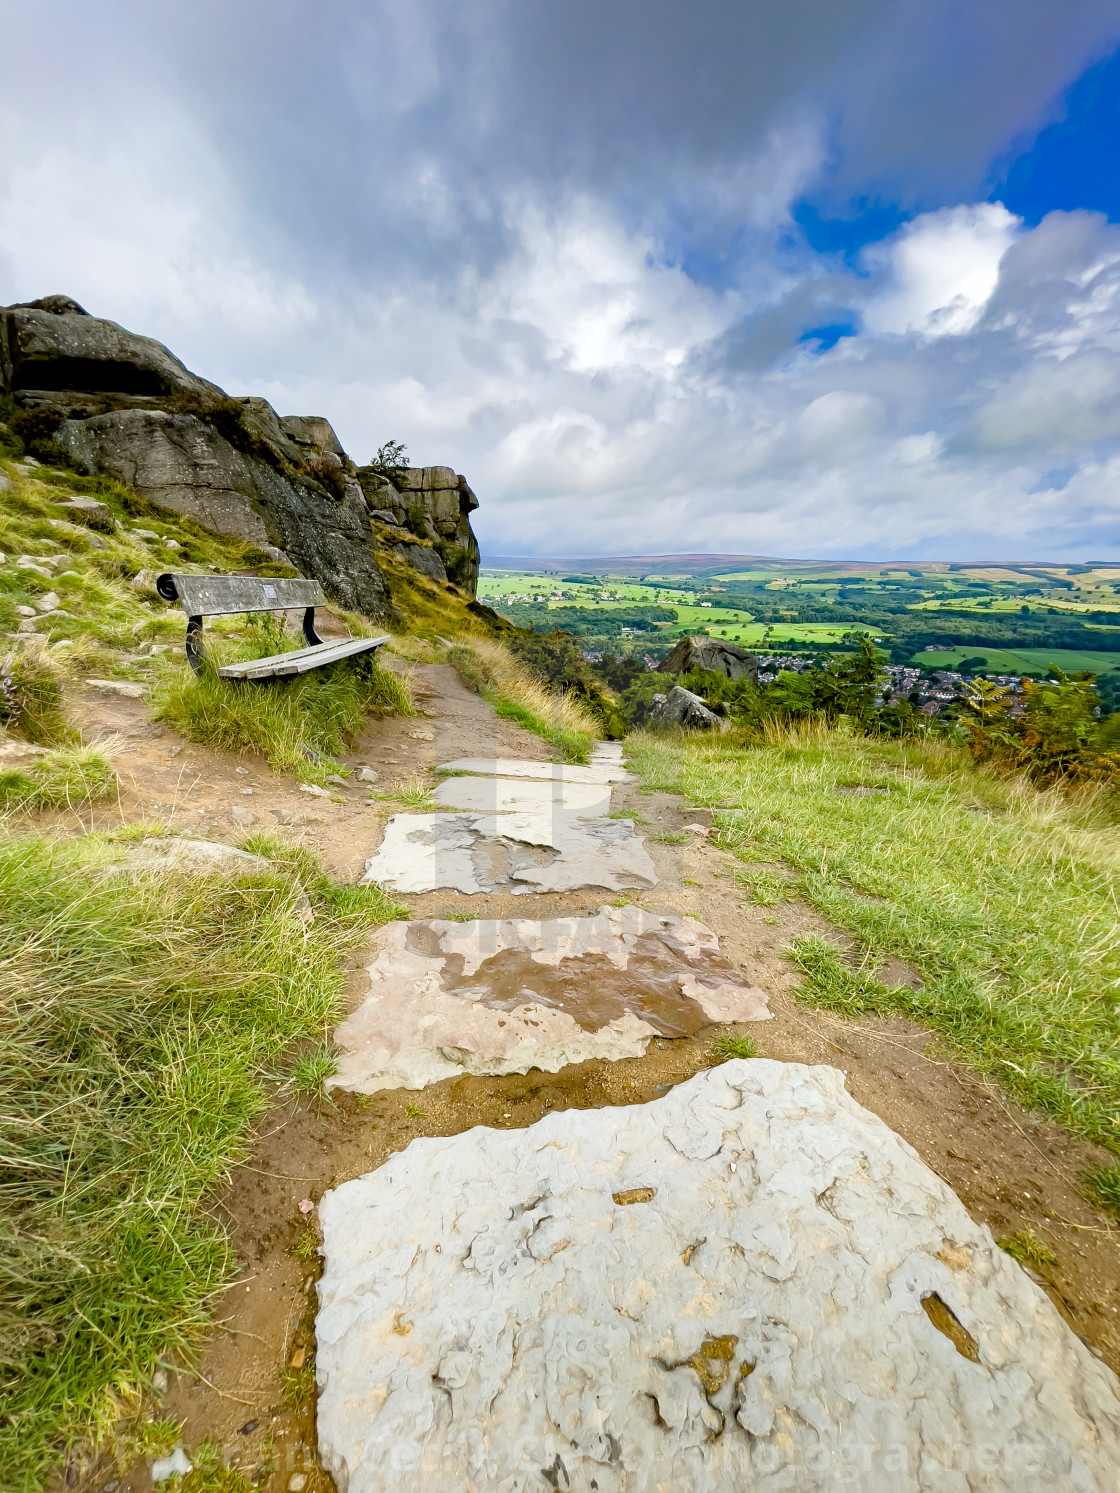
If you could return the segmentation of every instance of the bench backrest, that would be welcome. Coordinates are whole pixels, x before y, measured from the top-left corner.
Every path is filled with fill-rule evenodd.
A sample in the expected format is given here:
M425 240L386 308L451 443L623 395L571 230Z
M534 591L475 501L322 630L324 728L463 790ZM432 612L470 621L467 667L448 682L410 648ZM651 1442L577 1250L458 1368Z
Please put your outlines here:
M155 582L159 596L168 601L179 601L187 615L199 617L326 606L327 602L319 582L303 578L275 578L231 575L186 575L168 572L160 575Z

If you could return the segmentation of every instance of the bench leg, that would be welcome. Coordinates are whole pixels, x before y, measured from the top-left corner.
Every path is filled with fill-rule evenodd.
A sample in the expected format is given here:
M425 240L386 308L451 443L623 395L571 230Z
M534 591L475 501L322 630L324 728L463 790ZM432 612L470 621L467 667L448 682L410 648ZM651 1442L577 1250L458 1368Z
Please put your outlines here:
M307 646L313 646L321 645L324 641L317 633L314 623L315 607L309 607L305 610L303 622L303 633Z
M185 644L185 649L188 662L196 675L201 674L207 662L202 640L203 618L199 615L189 616Z

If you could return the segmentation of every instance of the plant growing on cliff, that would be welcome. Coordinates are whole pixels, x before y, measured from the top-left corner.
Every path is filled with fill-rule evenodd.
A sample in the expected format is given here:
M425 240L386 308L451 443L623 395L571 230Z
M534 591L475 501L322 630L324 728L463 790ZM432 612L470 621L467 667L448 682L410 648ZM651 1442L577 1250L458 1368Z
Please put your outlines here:
M378 448L369 465L372 469L398 486L407 481L410 463L408 457L404 454L407 448L403 443L390 440Z

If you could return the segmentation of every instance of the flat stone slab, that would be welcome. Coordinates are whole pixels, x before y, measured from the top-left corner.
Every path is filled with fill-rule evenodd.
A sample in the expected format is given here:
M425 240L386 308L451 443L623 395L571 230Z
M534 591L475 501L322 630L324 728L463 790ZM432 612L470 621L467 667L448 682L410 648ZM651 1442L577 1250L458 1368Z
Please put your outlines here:
M594 765L585 766L515 759L479 758L461 758L440 765L434 771L448 773L464 773L482 776L580 783L603 784L632 781L634 777L622 767L620 757L617 762L607 757Z
M726 1062L647 1105L556 1113L521 1131L473 1130L453 1137L417 1139L378 1170L327 1193L319 1206L325 1262L317 1321L318 1435L321 1460L348 1493L437 1487L443 1493L592 1493L779 1493L910 1493L1044 1493L1114 1489L1120 1461L1118 1381L1066 1327L1046 1297L907 1144L847 1095L839 1071L757 1060Z
M628 906L601 909L598 916L579 918L393 922L376 932L368 995L333 1035L343 1054L330 1085L365 1093L396 1087L416 1088L465 1073L496 1075L538 1068L550 1072L593 1058L611 1060L642 1055L652 1036L686 1037L713 1023L768 1019L766 993L748 985L720 952L715 934L693 918L651 913Z
M434 790L432 797L439 805L483 812L533 812L543 810L557 810L572 813L579 817L596 817L609 813L611 798L611 786L561 780L523 780L476 776L448 777Z
M519 813L394 815L387 823L384 839L376 854L368 860L361 884L377 883L399 893L421 893L445 888L469 894L502 890L514 894L594 888L615 891L651 888L658 880L652 861L631 820L585 819L548 809Z

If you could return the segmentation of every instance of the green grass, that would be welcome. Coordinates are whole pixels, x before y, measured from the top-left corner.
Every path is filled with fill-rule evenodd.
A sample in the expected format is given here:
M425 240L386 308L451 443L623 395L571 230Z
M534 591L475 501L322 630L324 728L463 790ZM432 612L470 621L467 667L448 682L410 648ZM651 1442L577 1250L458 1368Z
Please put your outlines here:
M1026 1228L996 1241L1000 1248L1020 1263L1041 1267L1051 1267L1058 1265L1058 1258L1039 1236L1033 1230Z
M747 1037L728 1034L721 1034L713 1039L709 1046L709 1054L717 1063L733 1059L751 1059L757 1057L757 1049L755 1043Z
M276 771L290 772L304 781L321 783L341 765L335 760L373 712L413 715L407 680L380 667L370 658L362 656L291 678L260 682L223 680L211 668L196 676L186 664L167 666L153 689L153 715L163 719L189 739L224 751L260 753ZM279 635L261 628L258 639L225 647L220 659L264 657L278 650Z
M1093 818L1095 799L1067 799L975 772L961 751L933 741L911 745L880 743L817 728L755 747L631 737L630 766L650 786L712 807L718 844L747 860L770 859L790 868L784 895L801 897L856 940L859 952L852 960L821 939L799 940L794 954L806 976L801 998L852 1014L896 1011L935 1027L970 1063L999 1077L1023 1104L1048 1112L1076 1133L1120 1150L1120 941L1114 877L1120 842L1116 829ZM886 988L871 973L890 955L904 960L920 974L922 989ZM894 791L860 797L835 793L836 784L866 775L873 781L888 776ZM732 811L716 807L731 790L745 807Z
M1120 671L1120 652L1088 651L1061 649L1003 649L981 645L971 648L956 648L949 650L925 650L913 655L913 663L929 668L954 669L962 659L982 657L986 660L985 669L989 673L1026 674L1045 678L1052 663L1068 674L1086 671L1098 674Z
M221 1176L250 1153L254 1123L270 1102L270 1078L293 1046L319 1041L340 1009L346 950L366 926L383 921L393 907L376 889L335 889L303 851L263 872L232 878L108 878L101 871L112 850L100 836L53 842L29 835L0 841L0 982L0 1155L0 1392L0 1485L13 1493L37 1491L76 1439L109 1444L122 1414L135 1413L157 1359L189 1355L209 1321L213 1300L235 1264L223 1225L203 1204ZM304 894L310 897L315 919L307 924Z
M114 796L118 782L109 764L101 753L91 748L52 750L23 768L0 771L0 810L30 812L45 809L78 808Z
M301 1054L293 1064L287 1079L287 1084L292 1093L301 1098L311 1098L320 1104L327 1100L326 1081L337 1072L337 1058L332 1048L326 1043L314 1050Z
M1096 1203L1120 1218L1120 1165L1110 1165L1097 1170L1087 1176L1086 1181L1091 1195Z

